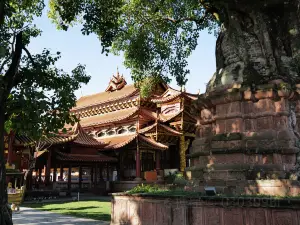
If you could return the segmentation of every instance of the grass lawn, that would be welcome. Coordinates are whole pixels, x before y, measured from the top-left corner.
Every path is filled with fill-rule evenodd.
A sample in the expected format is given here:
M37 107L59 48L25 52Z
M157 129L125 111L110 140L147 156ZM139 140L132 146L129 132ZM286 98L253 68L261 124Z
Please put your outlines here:
M49 211L62 214L83 218L95 219L96 220L110 221L111 217L111 202L109 201L100 200L98 201L92 200L90 201L69 202L67 203L42 203L26 204L22 204L22 206L27 207L33 208L45 211Z

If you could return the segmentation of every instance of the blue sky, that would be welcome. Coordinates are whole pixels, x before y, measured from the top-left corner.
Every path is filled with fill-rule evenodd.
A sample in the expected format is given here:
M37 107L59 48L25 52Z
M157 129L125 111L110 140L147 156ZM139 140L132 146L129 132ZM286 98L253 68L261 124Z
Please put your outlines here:
M49 49L54 52L59 51L61 52L62 57L58 63L57 66L69 73L79 63L86 65L86 71L92 77L89 83L75 93L78 98L82 96L99 92L104 91L108 84L110 78L114 72L115 74L118 66L120 73L124 75L128 83L132 83L130 71L124 67L122 54L119 56L115 56L111 54L107 56L101 54L101 44L96 35L83 36L80 31L80 26L75 26L67 31L58 31L48 18L45 10L43 16L35 20L36 25L43 31L41 36L32 40L30 44L29 48L32 53L39 53L45 48ZM186 88L187 92L196 93L200 90L202 94L205 90L205 85L209 80L215 71L215 36L204 31L200 35L197 48L193 53L188 60L190 72ZM172 87L177 87L176 83L174 80L171 84Z

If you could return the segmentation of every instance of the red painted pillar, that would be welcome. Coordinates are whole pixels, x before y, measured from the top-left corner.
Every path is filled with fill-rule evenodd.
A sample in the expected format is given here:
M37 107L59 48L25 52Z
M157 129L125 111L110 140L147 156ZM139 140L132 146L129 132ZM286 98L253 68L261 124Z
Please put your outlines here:
M160 169L160 163L161 165L160 161L161 157L161 153L162 152L158 151L156 153L156 169L158 173Z
M8 152L7 163L10 165L12 165L13 151L13 146L14 136L14 132L11 131L8 136Z
M138 148L137 147L136 154L136 179L141 179L141 167L140 156L140 152Z

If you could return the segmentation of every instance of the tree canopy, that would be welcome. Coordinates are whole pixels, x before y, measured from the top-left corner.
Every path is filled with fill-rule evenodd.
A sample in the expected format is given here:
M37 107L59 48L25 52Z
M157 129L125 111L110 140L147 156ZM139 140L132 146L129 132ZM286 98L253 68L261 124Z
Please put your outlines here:
M184 85L187 81L186 76L189 72L187 68L187 59L196 47L200 30L207 29L212 32L218 25L213 13L208 13L207 9L208 5L198 0L154 0L150 1L138 0L129 1L119 0L106 1L102 0L81 1L81 0L70 1L66 0L50 0L50 8L49 17L57 24L58 28L66 30L75 23L79 22L83 24L82 33L87 35L91 33L97 34L101 42L103 48L102 52L112 52L116 54L122 50L124 53L124 58L125 66L131 69L131 73L134 80L138 83L144 80L145 76L161 76L165 81L169 81L170 75L174 77L180 86Z
M215 31L218 37L216 44L216 72L208 86L208 90L235 82L242 83L248 86L266 83L272 80L281 79L286 82L293 83L300 81L300 77L295 69L294 62L299 63L299 29L300 0L256 0L252 1L240 0L115 0L108 1L101 0L50 0L50 9L49 16L59 29L66 30L75 23L83 23L82 34L94 33L98 35L105 53L112 52L116 54L120 51L124 52L125 66L131 69L132 76L137 84L149 83L145 76L160 76L167 82L171 76L175 78L180 87L187 82L186 75L190 72L187 68L187 59L196 48L199 31L206 29L211 32Z
M27 47L31 39L43 33L33 23L34 16L40 16L45 5L43 1L33 0L35 1L23 1L20 6L17 1L9 1L6 7L7 11L4 22L1 27L0 39L1 43L0 50L1 54L0 61L0 81L3 83L9 79L8 73L9 73L17 53L22 54L19 59L16 69L17 71L12 78L13 82L11 86L11 90L6 90L8 93L6 101L7 105L5 113L6 128L26 133L31 136L36 136L55 131L63 127L66 122L68 123L75 119L69 115L69 109L75 105L76 99L74 92L80 88L81 84L86 84L90 78L85 72L85 66L79 64L70 74L56 67L55 64L61 56L60 52L52 53L45 48L41 53L32 55Z

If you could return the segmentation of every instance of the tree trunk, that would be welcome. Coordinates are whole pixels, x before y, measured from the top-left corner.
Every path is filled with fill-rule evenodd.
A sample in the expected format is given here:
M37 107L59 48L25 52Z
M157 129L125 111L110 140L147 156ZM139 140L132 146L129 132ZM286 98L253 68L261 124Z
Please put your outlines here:
M7 197L6 177L6 173L4 153L4 132L5 118L7 99L18 78L19 74L18 75L18 70L23 47L22 40L22 31L16 35L15 51L13 55L11 64L5 74L0 80L1 85L0 88L0 221L0 225L9 225L13 224L12 221L12 216L10 208L8 206L7 201L8 195Z
M294 84L300 81L300 56L299 52L300 46L300 19L299 0L292 0L288 1L280 0L254 1L238 0L240 1L230 0L225 1L211 0L212 4L220 15L221 31L218 37L216 45L216 72L207 87L207 92L220 88L226 88L234 83L238 83L247 86L270 83L270 81L280 79L287 83Z
M1 225L9 225L13 224L12 221L12 216L11 211L8 205L7 198L6 176L5 164L4 153L4 118L5 112L3 106L3 105L5 105L0 103L0 152L0 208L1 206L0 215L0 219Z

